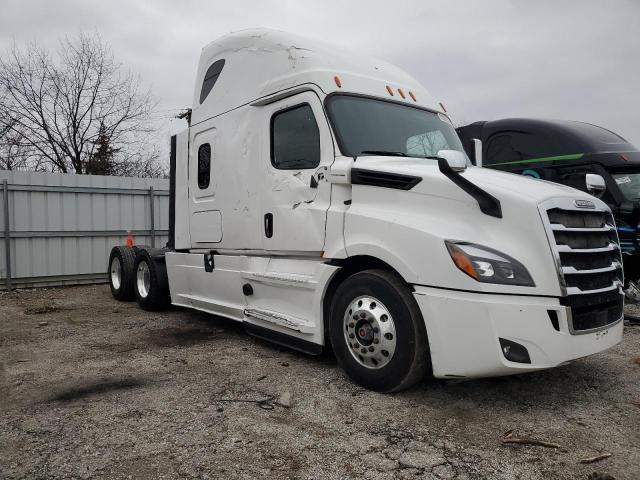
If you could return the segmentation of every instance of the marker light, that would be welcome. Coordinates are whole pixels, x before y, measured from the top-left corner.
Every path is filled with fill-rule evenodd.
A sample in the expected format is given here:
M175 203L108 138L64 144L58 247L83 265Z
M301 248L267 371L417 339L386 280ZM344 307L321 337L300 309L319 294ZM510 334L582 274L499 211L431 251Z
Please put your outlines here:
M455 265L461 270L471 277L477 279L478 275L475 270L471 261L467 255L458 247L454 244L446 242L446 245L450 255Z
M445 241L446 246L455 265L462 271L479 282L487 283L526 286L536 286L526 268L519 262L511 257L496 250L475 244L466 242Z
M413 92L411 91L408 92L410 97L412 98L415 103L417 100Z
M405 96L402 90L403 89L398 88L398 92L402 99L405 99Z
M338 76L334 76L334 79L335 83L339 89L340 87L341 89L341 82Z
M389 94L392 96L394 95L393 92L393 91L390 86L387 85L386 88Z

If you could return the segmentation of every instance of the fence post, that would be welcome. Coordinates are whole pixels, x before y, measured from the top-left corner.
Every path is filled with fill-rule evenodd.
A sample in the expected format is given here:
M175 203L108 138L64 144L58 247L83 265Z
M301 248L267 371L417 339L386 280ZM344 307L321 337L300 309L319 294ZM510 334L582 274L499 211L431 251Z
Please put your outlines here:
M150 225L151 245L155 249L155 226L154 203L155 203L154 196L154 191L153 186L149 186L150 207L150 211L151 221Z
M5 271L6 275L6 286L8 291L12 291L12 282L11 259L10 236L9 199L8 182L5 178L2 183L3 187L4 221L5 256L6 267Z

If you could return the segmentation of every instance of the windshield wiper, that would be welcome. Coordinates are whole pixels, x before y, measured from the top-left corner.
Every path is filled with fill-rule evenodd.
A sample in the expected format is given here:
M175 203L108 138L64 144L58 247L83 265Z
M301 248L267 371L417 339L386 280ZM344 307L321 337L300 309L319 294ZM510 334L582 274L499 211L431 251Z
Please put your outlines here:
M374 150L365 150L360 152L361 156L362 154L381 155L393 156L404 157L408 157L408 155L402 152L398 151L394 151Z

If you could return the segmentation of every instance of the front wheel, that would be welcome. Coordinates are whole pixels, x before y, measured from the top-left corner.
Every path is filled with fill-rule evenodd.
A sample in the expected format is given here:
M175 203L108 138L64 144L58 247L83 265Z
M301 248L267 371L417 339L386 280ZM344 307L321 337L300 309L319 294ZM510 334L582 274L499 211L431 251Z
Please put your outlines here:
M375 391L390 392L406 389L422 380L431 368L427 334L421 312L406 283L396 274L383 270L368 270L354 274L345 280L338 288L332 302L330 321L330 338L339 364L356 383Z

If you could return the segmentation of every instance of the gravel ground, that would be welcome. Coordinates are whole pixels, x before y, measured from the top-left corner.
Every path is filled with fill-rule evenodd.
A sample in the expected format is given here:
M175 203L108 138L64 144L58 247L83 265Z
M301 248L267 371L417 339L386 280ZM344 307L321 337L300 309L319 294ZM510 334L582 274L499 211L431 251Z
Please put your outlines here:
M249 337L240 326L224 319L177 309L160 313L145 313L133 303L118 303L111 298L107 286L32 290L0 295L0 478L131 478L402 479L406 478L449 479L639 479L640 475L640 326L627 326L623 343L611 350L550 371L513 377L461 382L429 381L407 392L391 395L374 394L350 383L329 353L319 357L305 356ZM515 437L528 437L558 444L560 448L502 443L508 431ZM611 457L585 465L580 460L607 452Z

